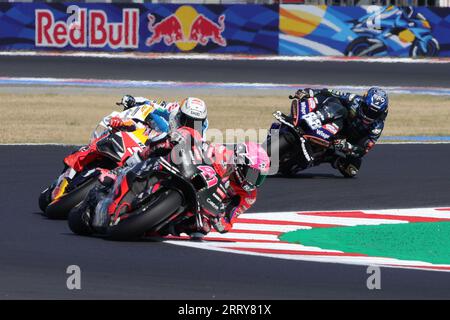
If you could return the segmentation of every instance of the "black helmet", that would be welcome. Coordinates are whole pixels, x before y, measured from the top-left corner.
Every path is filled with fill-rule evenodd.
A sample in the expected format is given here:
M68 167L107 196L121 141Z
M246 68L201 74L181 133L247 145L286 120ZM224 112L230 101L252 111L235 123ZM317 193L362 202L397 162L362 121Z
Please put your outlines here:
M118 105L119 105L123 106L123 110L126 110L136 106L136 101L134 97L130 95L124 95L122 98L121 102L115 103Z

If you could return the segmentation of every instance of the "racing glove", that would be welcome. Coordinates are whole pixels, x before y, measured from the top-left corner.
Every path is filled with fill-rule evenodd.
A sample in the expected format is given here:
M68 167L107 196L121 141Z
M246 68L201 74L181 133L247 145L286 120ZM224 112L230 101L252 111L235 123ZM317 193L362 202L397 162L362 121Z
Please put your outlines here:
M321 127L322 127L322 123L320 119L316 113L312 112L311 112L307 114L301 117L301 118L307 125L310 129L315 130Z
M225 216L221 216L220 218L214 219L211 220L211 224L216 231L223 234L228 232L231 230L233 223L226 218Z
M124 127L134 127L134 122L131 120L124 121L118 117L112 117L109 122L109 125L113 128L118 129Z
M341 152L348 156L355 157L360 157L362 156L360 148L351 144L344 139L339 139L334 141L333 145L335 149L335 151Z
M124 123L123 120L117 117L112 117L114 118L111 118L109 123L112 128L118 128L122 127Z
M314 96L314 93L312 89L306 88L305 89L301 89L297 90L294 96L290 96L291 99L295 98L300 100L312 97Z
M221 233L225 233L229 232L232 228L234 223L237 219L237 215L236 211L237 207L236 207L229 211L228 210L223 213L218 217L213 219L211 219L211 224L217 232Z

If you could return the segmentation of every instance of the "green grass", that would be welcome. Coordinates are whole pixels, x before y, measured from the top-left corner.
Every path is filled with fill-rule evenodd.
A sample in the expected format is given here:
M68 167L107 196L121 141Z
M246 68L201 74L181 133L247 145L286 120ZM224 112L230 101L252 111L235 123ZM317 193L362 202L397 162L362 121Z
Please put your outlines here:
M426 223L412 223L346 227L324 228L318 228L307 230L298 230L280 235L280 240L289 242L298 243L307 246L319 247L323 249L336 250L342 251L348 253L356 253L365 254L371 256L395 258L403 260L415 260L439 264L450 264L450 222L431 222Z

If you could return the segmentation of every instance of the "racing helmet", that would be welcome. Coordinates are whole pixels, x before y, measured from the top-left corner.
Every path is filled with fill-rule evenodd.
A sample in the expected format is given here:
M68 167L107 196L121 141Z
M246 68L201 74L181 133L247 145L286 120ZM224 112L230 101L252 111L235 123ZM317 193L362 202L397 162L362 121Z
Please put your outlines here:
M408 6L404 8L403 7L403 11L405 15L408 19L411 19L414 13L414 8L412 6Z
M179 120L180 126L185 126L193 128L202 133L202 128L204 127L207 117L207 109L206 105L204 101L198 98L192 97L188 97L182 101L181 105L180 110Z
M371 87L366 93L363 97L363 101L360 106L358 114L361 119L365 124L369 124L378 119L383 115L387 113L388 109L388 96L386 92L380 88L376 87Z
M121 100L121 101L115 104L123 106L123 109L124 111L128 109L132 108L136 106L136 101L134 97L130 95L124 95Z
M234 149L235 163L235 174L238 181L245 191L250 191L254 190L262 185L269 172L270 164L270 160L266 152L259 143L252 142L242 143L236 144Z

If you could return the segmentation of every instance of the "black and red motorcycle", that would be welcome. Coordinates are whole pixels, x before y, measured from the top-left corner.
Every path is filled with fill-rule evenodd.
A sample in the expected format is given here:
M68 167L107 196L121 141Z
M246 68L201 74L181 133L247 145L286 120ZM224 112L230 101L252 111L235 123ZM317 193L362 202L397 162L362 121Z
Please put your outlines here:
M123 169L113 185L107 190L100 188L93 189L81 204L72 210L69 215L68 221L70 229L75 233L81 235L101 234L115 240L124 240L138 238L146 234L156 232L161 235L167 234L176 226L184 224L189 225L193 223L201 229L205 219L213 219L219 216L225 209L224 201L227 196L228 180L217 173L211 162L205 161L203 157L193 156L200 154L198 148L193 153L190 147L180 147L181 143L178 148L174 148L169 156L163 156L152 158L139 163L133 167Z

